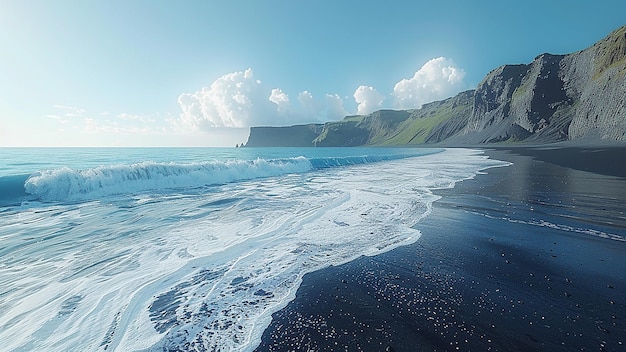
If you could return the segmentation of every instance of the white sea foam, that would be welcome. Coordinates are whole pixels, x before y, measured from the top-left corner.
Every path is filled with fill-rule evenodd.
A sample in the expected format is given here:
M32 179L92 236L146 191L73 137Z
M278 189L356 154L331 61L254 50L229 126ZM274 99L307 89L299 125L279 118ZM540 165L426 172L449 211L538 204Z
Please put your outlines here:
M55 201L97 199L106 196L120 194L129 194L151 190L173 189L185 187L196 187L221 184L237 181L276 176L292 173L300 173L312 170L311 162L303 157L281 160L268 160L260 159L248 161L244 160L222 161L183 164L167 163L145 162L128 165L101 166L83 170L74 170L67 167L37 172L27 179L24 186L27 193L37 196L42 200Z
M107 197L103 201L35 206L7 211L0 218L0 316L0 339L5 350L149 350L182 349L245 351L256 346L273 313L292 300L304 274L327 266L344 263L362 255L374 255L417 240L420 234L415 225L430 212L431 205L437 198L432 189L451 187L458 181L474 177L481 169L504 165L472 150L456 149L416 158L279 176L223 185L193 193L142 194L132 197ZM163 175L149 166L151 175Z
M26 192L43 201L81 201L101 198L109 195L132 194L149 191L161 192L165 190L216 185L310 171L314 170L392 160L439 152L438 149L422 150L412 153L394 153L377 155L318 157L307 158L303 156L275 159L236 160L184 163L146 162L95 167L78 170L64 167L36 172L25 180L23 187ZM22 177L0 178L0 187L4 184L15 183L22 178ZM15 188L10 191L16 193Z

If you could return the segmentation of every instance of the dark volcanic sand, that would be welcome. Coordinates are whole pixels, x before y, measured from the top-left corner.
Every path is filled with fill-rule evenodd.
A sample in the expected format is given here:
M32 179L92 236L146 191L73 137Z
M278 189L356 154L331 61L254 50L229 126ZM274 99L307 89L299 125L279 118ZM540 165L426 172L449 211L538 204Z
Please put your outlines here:
M257 351L315 350L322 351L439 351L454 350L469 351L626 351L626 183L626 179L608 175L618 175L626 167L621 152L604 153L590 149L550 151L527 149L508 152L504 150L486 151L492 158L514 162L513 166L486 170L487 174L458 184L454 189L437 191L443 198L435 203L432 214L417 225L423 236L415 243L375 257L364 257L338 267L331 267L306 275L294 301L275 315ZM602 174L576 170L541 161L557 157L560 152L563 160L573 160L578 164L570 166L581 169L579 157L590 154L594 158L604 158Z

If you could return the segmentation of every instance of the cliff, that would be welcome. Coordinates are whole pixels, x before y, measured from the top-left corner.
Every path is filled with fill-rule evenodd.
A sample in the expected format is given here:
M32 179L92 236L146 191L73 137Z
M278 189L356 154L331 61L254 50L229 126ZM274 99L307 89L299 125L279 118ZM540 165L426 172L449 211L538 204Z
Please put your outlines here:
M541 54L529 65L502 66L488 74L475 91L472 111L467 124L458 140L469 143L484 143L508 141L520 141L545 143L577 139L583 137L599 140L626 141L626 26L617 30L591 47L576 53L565 55Z
M299 125L280 127L251 127L249 137L245 147L309 147L313 146L313 140L321 133L323 125L317 124L310 124L306 125Z
M393 136L399 128L400 124L404 122L410 116L411 112L407 111L381 110L365 116L349 116L338 122L325 124L321 133L314 141L315 146L348 146L369 145L382 144Z
M626 141L626 25L587 49L575 53L564 55L540 54L529 64L505 65L491 71L479 84L476 89L460 93L456 96L442 101L426 104L419 109L398 111L383 110L362 116L349 116L340 121L312 127L295 126L297 133L287 128L252 128L247 146L271 146L258 142L262 140L276 144L278 138L284 146L344 146L425 144L432 143L455 144L508 143L548 143L580 139L590 142L611 141ZM267 134L262 139L258 133ZM298 139L297 135L302 135L303 140Z

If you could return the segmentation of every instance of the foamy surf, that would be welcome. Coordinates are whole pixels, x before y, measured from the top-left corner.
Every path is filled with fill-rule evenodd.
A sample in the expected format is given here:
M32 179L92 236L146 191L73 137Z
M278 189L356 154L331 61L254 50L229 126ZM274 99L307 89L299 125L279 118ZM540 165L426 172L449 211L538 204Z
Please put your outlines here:
M26 192L35 196L39 199L49 201L68 201L95 199L112 195L137 193L152 190L174 189L222 184L246 180L276 176L292 173L302 173L312 170L312 164L304 157L280 160L265 160L261 159L249 161L236 160L232 161L183 164L147 162L125 165L101 166L83 170L74 170L66 167L38 172L30 176L26 181L24 185Z
M315 170L393 160L440 152L437 148L430 150L422 150L418 153L391 154L332 157L317 157L309 158L302 156L277 159L234 160L185 163L144 162L131 164L121 164L76 170L68 167L39 171L28 177L24 183L25 192L43 201L81 201L100 198L112 195L131 194L148 191L156 191L217 185L289 174L297 174Z
M0 340L6 341L6 350L215 350L247 351L257 346L272 314L292 300L304 274L328 266L344 263L362 255L374 255L416 241L420 235L417 225L430 211L431 205L438 197L431 192L435 189L453 187L456 182L473 177L482 169L504 165L472 150L447 150L441 153L404 159L329 168L318 167L303 173L290 173L223 184L194 192L174 193L135 193L131 196L107 196L101 201L44 204L6 209L0 219L0 237L4 246L0 251L0 315Z

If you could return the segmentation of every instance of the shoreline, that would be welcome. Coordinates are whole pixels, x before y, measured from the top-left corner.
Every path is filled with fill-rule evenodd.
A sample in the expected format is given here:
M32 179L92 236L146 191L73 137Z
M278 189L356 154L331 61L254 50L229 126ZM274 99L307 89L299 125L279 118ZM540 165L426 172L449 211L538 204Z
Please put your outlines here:
M626 148L611 149L619 152L608 153L596 148L513 148L482 148L490 158L514 162L512 166L487 170L473 179L458 183L455 188L436 191L443 198L434 203L432 213L415 227L423 234L417 242L374 257L362 257L349 263L307 274L293 301L274 315L256 351L299 350L388 350L398 351L421 350L429 351L460 350L525 350L529 351L558 350L620 350L624 348L626 331L626 225L623 206L626 202L626 179L612 175L623 171L620 161ZM584 155L592 155L595 161L586 165L591 172L560 166L565 164L579 169ZM596 168L596 160L609 166L608 170Z

